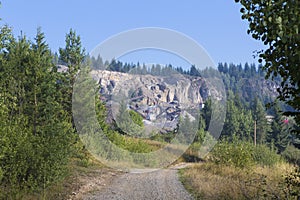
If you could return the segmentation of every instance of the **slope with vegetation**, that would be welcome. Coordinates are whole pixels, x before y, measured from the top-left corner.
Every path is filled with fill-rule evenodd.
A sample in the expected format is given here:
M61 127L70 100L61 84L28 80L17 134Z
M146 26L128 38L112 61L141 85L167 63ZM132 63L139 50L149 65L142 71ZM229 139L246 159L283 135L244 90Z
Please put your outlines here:
M284 102L294 109L281 109L276 100L273 104L272 113L274 117L270 120L265 120L263 107L256 97L253 113L255 121L257 122L258 138L259 145L253 145L247 138L243 137L239 139L241 135L236 131L240 122L238 116L232 116L228 122L233 129L223 130L228 136L216 146L209 156L208 163L202 164L186 170L182 172L182 179L188 189L192 191L197 199L299 199L300 190L299 149L299 108L300 104L299 99L299 40L299 1L288 1L284 0L276 1L265 1L235 0L242 5L241 11L242 15L242 19L248 20L249 24L248 34L251 34L253 38L261 41L266 45L266 49L258 52L259 62L265 62L262 68L266 73L266 78L270 77L280 83L280 86L276 88L278 93L277 99ZM244 133L246 129L242 128L240 133ZM286 163L288 160L292 165ZM239 105L235 99L235 104ZM234 104L230 105L234 108ZM231 123L233 121L239 123ZM281 153L280 157L277 153Z
M266 65L257 68L253 65L219 64L218 71L210 68L200 71L194 66L187 70L169 65L165 66L156 65L149 68L139 64L124 64L115 60L103 62L101 58L90 58L86 56L79 37L72 29L66 36L66 46L59 49L59 55L51 52L46 42L44 33L39 29L34 40L28 40L25 35L14 36L10 27L2 26L0 32L0 187L0 199L42 199L58 198L62 191L76 173L88 173L92 168L102 168L88 152L76 133L75 123L72 114L72 97L73 85L82 63L86 66L92 65L94 69L106 69L119 72L139 74L166 75L173 71L188 76L198 77L206 74L220 73L227 92L226 117L220 141L206 158L199 157L197 153L207 138L211 137L208 132L211 118L213 101L207 97L203 110L198 110L200 114L197 124L185 118L180 119L182 130L187 132L189 127L195 127L196 136L192 145L180 159L188 161L207 161L182 171L182 178L187 188L192 189L197 197L226 199L279 198L299 198L300 188L299 178L300 150L299 134L293 131L299 129L299 30L294 15L285 17L284 13L293 11L295 15L300 9L295 1L275 3L270 7L269 3L259 6L248 1L241 1L244 6L243 17L250 20L250 31L254 38L261 39L270 47L259 56L266 61ZM177 134L175 130L153 136L149 139L132 138L130 134L120 130L115 122L107 123L107 109L105 103L101 101L99 96L95 95L96 110L98 121L105 135L118 146L131 152L142 153L152 152L169 143ZM131 118L134 123L143 128L141 116L129 110L126 116ZM65 71L59 73L56 64L66 65ZM270 102L274 106L266 110L263 105ZM273 77L273 81L263 79L264 75ZM277 101L272 103L277 94L283 102ZM284 7L281 17L276 12ZM125 155L119 154L115 159L121 159ZM272 27L266 30L261 28L268 25ZM269 15L259 22L259 17ZM281 30L278 34L271 30ZM87 73L92 69L85 68ZM297 6L290 6L293 2ZM215 184L221 182L225 185ZM275 12L270 12L271 7ZM285 106L284 101L290 106Z

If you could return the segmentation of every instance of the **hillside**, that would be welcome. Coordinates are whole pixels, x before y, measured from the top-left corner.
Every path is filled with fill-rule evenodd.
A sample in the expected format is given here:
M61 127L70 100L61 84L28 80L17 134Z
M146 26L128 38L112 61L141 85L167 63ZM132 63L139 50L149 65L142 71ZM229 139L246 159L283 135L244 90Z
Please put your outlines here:
M143 117L144 124L151 125L163 131L171 131L175 129L181 116L188 115L191 119L200 109L204 108L206 100L211 97L216 100L227 99L221 90L222 88L209 79L201 76L193 76L179 73L174 71L168 75L159 75L128 73L104 70L91 70L92 76L100 86L100 92L102 100L107 103L109 110L109 122L118 115L119 104L124 101L127 105L129 109L133 110ZM277 94L276 89L279 86L274 82L265 79L261 77L256 77L242 78L233 82L226 74L220 73L224 84L223 86L228 90L234 90L239 95L243 102L249 105L255 96L259 97L263 102L275 98Z

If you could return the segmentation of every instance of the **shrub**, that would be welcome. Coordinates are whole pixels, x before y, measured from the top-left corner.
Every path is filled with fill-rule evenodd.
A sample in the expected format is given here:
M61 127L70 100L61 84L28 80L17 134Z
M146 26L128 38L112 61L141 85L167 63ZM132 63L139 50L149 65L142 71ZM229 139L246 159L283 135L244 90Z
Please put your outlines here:
M253 154L254 148L253 150L253 145L248 142L241 141L237 140L230 142L227 140L223 140L215 146L211 154L211 158L215 163L220 164L232 166L240 168L251 167L254 163Z
M296 164L299 166L300 166L300 149L297 148L292 145L289 145L282 154L282 155L287 161L291 163Z
M280 155L276 154L276 151L271 149L265 145L260 145L254 146L251 142L239 140L234 138L233 141L224 140L216 145L211 153L210 159L217 164L221 164L241 168L245 168L250 167L256 164L264 166L272 166L280 161Z
M258 146L254 146L253 157L255 163L264 166L273 166L281 160L280 154L279 156L274 149L272 149L265 145L256 145Z

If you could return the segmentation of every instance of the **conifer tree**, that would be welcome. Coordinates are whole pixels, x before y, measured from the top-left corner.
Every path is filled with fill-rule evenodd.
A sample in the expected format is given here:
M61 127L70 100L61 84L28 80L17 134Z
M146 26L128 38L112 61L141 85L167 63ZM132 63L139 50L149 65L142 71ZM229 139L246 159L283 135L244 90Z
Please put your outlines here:
M267 120L266 115L265 109L262 103L258 97L257 96L254 100L252 108L253 110L253 117L256 121L257 127L256 125L257 141L258 143L262 144L266 142L267 132L269 131L270 127Z
M268 134L267 141L268 143L273 144L274 144L277 149L279 153L283 152L287 146L289 142L289 133L286 127L287 126L284 122L284 120L285 120L279 105L278 101L276 101L273 107L274 113L274 117L272 120L271 125L271 129Z
M68 68L68 72L66 73L61 74L60 79L59 77L61 83L59 89L61 93L61 100L64 107L64 109L68 111L70 116L72 115L71 109L72 105L72 97L73 85L75 81L76 76L78 73L85 56L85 51L82 46L80 36L78 36L74 30L70 29L69 33L67 35L66 33L65 43L66 43L64 48L59 48L60 59Z

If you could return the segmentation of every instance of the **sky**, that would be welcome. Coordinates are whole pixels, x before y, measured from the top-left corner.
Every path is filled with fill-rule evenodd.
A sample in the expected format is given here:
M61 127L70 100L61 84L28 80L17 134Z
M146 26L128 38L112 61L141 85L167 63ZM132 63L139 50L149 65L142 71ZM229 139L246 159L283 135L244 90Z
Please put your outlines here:
M20 35L21 31L30 39L33 39L36 33L37 27L41 27L46 36L46 39L52 51L58 51L59 47L65 47L65 35L69 32L70 28L74 29L81 37L82 43L88 53L100 43L115 35L128 30L146 27L159 27L174 30L183 34L191 38L204 48L215 63L224 62L239 64L240 63L257 63L257 59L253 59L254 51L262 49L263 45L260 42L253 39L247 33L248 23L241 19L240 9L240 5L235 3L234 0L193 0L185 1L163 0L122 0L90 0L86 1L68 0L30 0L26 1L22 0L1 0L2 5L0 9L1 25L7 24L12 27L15 35ZM163 52L155 51L147 51L143 52L132 52L131 54L122 56L120 60L128 62L141 62L166 64L185 65L183 59Z

